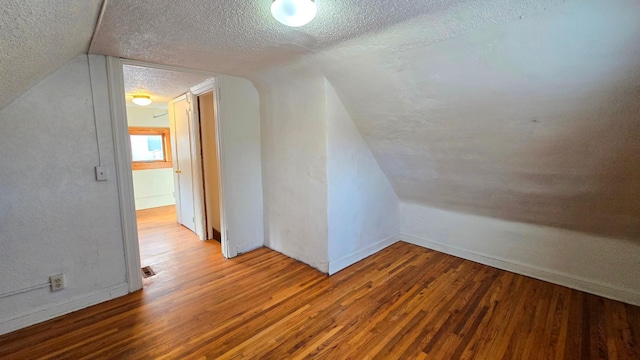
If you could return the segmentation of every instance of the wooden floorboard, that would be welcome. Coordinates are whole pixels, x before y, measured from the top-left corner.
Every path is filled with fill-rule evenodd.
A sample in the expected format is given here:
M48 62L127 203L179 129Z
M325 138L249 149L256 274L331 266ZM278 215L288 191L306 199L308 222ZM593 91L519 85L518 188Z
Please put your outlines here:
M175 223L175 210L171 207L138 211L142 266L151 266L157 275L144 279L144 290L0 337L0 359L85 359L101 358L124 359L415 359L640 359L640 308L507 272L405 243L400 242L330 277L272 250L261 248L233 259L224 259L218 242L202 242L191 232Z

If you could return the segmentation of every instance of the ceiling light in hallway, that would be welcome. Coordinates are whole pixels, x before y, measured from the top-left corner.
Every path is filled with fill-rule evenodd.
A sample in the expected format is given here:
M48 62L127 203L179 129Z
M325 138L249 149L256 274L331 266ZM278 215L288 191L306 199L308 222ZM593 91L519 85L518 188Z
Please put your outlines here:
M146 106L151 104L152 102L150 96L146 95L133 95L133 97L132 102L137 105L142 106Z

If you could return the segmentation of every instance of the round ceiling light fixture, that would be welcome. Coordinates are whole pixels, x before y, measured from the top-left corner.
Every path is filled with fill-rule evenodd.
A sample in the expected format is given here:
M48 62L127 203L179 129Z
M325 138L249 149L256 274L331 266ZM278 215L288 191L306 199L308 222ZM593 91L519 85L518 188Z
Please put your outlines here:
M300 27L310 22L316 16L317 10L314 0L274 0L271 6L271 11L274 18L282 24L292 27Z
M133 95L133 97L132 102L137 105L142 106L146 106L151 104L152 102L150 96L146 95Z

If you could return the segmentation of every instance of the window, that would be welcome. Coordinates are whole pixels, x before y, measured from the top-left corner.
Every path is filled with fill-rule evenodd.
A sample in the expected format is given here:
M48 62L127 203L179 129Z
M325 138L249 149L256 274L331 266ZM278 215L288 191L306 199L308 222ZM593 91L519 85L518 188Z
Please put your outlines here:
M171 158L170 137L169 128L129 127L129 132L131 145L132 159L132 170L140 170L164 168L172 168Z

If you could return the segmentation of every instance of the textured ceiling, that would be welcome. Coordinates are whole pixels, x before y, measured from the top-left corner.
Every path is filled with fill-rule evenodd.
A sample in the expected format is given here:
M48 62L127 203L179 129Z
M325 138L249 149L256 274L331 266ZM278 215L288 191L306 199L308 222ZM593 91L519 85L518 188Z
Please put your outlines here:
M245 76L287 61L298 55L309 54L363 34L379 31L391 25L425 13L431 13L464 1L456 0L349 0L336 1L317 0L318 13L316 19L306 26L296 29L287 27L274 20L270 13L271 0L242 1L232 0L210 0L192 1L158 0L154 1L126 0L117 1L109 0L107 4L103 22L99 28L91 52L163 64L173 65L228 74Z
M318 17L308 25L294 30L278 23L269 15L270 0L243 1L227 0L171 1L109 0L91 52L157 63L263 79L273 66L283 66L300 74L319 73L329 78L400 197L405 201L476 214L626 238L640 239L640 0L437 0L347 0L339 1L317 0ZM67 1L45 6L38 0L4 2L0 15L0 108L74 56L87 49L100 1Z
M102 0L72 0L56 1L54 6L42 0L3 0L0 12L0 110L34 85L76 56L87 51Z
M139 106L132 103L132 95L149 95L154 102L147 107L167 108L167 102L178 96L187 92L192 86L200 84L211 77L202 75L164 70L130 65L125 65L123 68L127 106Z
M551 3L510 15L492 11L470 11L465 7L412 19L378 34L347 42L296 64L296 70L322 72L332 83L402 200L458 211L626 238L640 238L640 1L617 0L613 1L571 1ZM493 21L497 15L506 16L500 21Z

